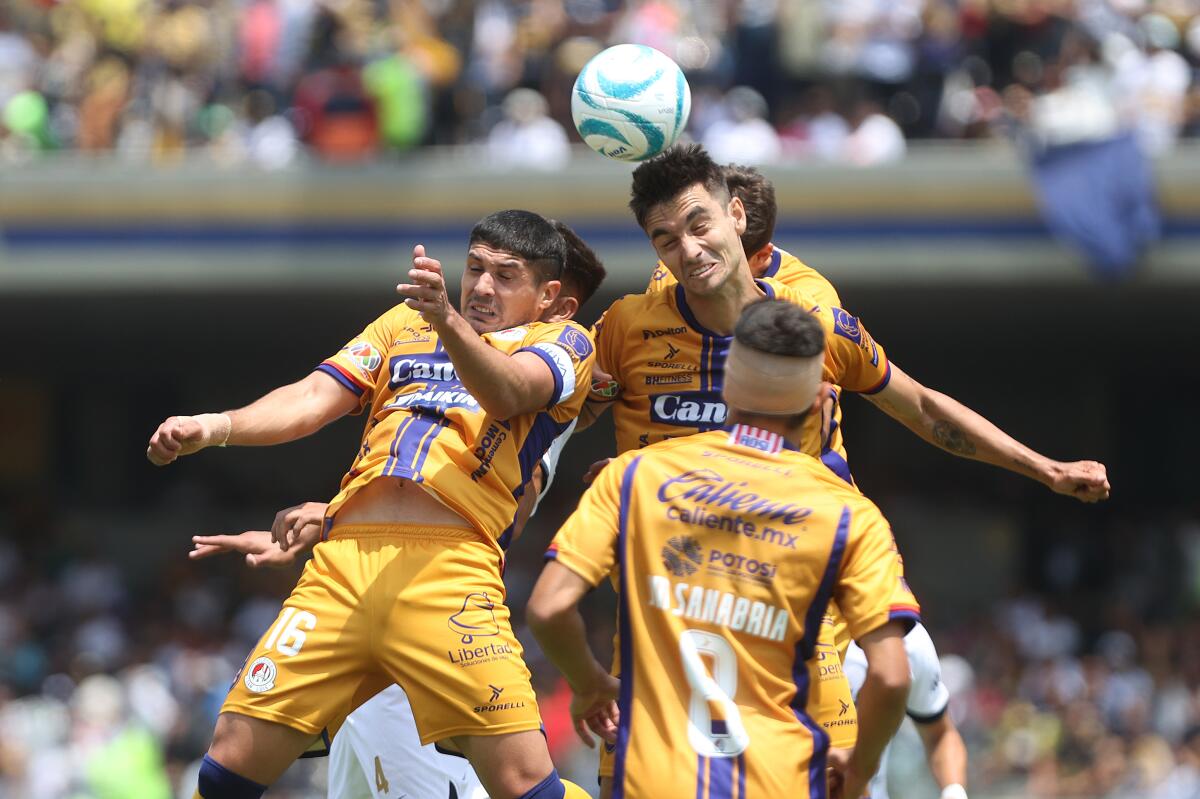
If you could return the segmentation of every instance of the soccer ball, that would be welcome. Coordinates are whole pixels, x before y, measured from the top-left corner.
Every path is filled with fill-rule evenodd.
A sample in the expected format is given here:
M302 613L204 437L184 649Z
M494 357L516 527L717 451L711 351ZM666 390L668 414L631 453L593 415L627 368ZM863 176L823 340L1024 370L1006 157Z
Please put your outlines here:
M680 68L672 59L655 49L644 45L622 44L606 49L591 59L579 73L572 91L572 117L577 130L587 145L604 156L623 161L640 161L654 156L673 144L687 123L691 101L690 88Z

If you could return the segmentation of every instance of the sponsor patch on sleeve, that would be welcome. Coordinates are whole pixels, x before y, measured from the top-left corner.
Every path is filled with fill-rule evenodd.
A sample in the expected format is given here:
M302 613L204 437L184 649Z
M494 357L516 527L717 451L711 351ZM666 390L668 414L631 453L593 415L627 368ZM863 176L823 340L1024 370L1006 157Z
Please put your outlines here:
M605 400L611 400L616 398L620 393L620 385L615 379L609 378L593 379L591 383L591 391L592 395Z
M573 326L568 326L563 329L556 341L565 347L576 361L581 361L587 358L593 351L593 344L585 332Z
M368 377L382 363L382 357L378 350L369 342L363 341L357 341L346 347L345 351L353 364Z

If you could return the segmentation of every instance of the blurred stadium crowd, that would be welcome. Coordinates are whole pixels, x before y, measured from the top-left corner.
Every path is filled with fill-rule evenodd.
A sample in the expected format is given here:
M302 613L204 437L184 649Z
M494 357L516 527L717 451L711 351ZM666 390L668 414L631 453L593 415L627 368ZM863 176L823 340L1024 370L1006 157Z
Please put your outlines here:
M1200 604L1200 520L1165 516L1137 521L1116 520L1080 536L1063 536L1037 557L1023 589L984 613L950 618L953 608L927 609L927 620L943 656L943 677L953 693L952 711L972 752L971 795L993 799L1194 799L1200 795L1200 624L1180 622ZM196 759L202 754L230 676L271 619L295 577L291 571L259 572L241 567L231 559L202 566L184 560L160 562L138 582L105 554L102 539L71 534L40 501L24 501L0 532L0 785L0 796L30 799L155 799L190 795ZM589 785L587 758L571 730L567 707L571 695L523 631L555 761ZM517 620L540 563L538 541L551 534L547 526L516 546L506 578ZM310 766L294 768L271 794L296 799L323 796L323 768ZM913 773L892 794L899 799L924 797L919 750L892 763ZM611 640L613 607L598 596L588 611L598 652ZM572 492L558 489L555 505L562 505Z
M1200 133L1200 94L1194 79L1200 59L1200 7L1189 0L405 0L6 0L0 11L0 160L28 159L43 151L116 152L130 160L168 162L190 150L206 151L218 163L278 168L305 157L344 161L383 157L431 144L472 144L487 148L489 163L556 170L569 155L571 83L585 60L612 42L641 42L661 49L684 66L695 94L690 133L722 161L765 163L808 159L868 165L900 158L909 139L981 139L1021 126L1054 143L1110 137L1116 130L1134 130L1151 155L1169 150L1178 137Z

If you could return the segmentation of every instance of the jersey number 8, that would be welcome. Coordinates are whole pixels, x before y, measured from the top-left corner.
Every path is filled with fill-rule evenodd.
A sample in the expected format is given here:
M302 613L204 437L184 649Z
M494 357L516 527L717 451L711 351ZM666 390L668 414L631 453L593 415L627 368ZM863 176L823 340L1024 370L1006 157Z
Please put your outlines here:
M691 689L688 738L691 745L700 755L711 757L732 757L742 753L750 742L736 704L732 698L737 692L738 667L736 654L728 642L720 636L700 630L685 630L680 637L680 652L685 673Z

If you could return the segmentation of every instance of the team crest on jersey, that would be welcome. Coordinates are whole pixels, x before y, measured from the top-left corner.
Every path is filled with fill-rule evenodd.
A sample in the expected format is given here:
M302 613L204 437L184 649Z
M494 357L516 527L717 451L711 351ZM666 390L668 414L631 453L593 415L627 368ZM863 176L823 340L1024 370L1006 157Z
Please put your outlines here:
M274 688L277 673L277 666L269 656L261 656L252 662L246 669L244 683L247 689L255 693L262 693Z
M592 342L584 331L568 325L563 330L556 341L564 346L576 361L581 361L587 358L593 350Z
M662 547L662 555L664 566L677 577L690 576L696 572L703 560L703 550L698 541L690 536L677 536L669 539L666 546Z
M381 365L382 357L378 350L369 342L357 342L347 347L346 351L353 364L366 374L371 373Z
M861 327L858 319L841 308L831 307L834 318L834 329L835 333L857 344L869 358L872 365L877 367L879 360L878 348L872 339Z

